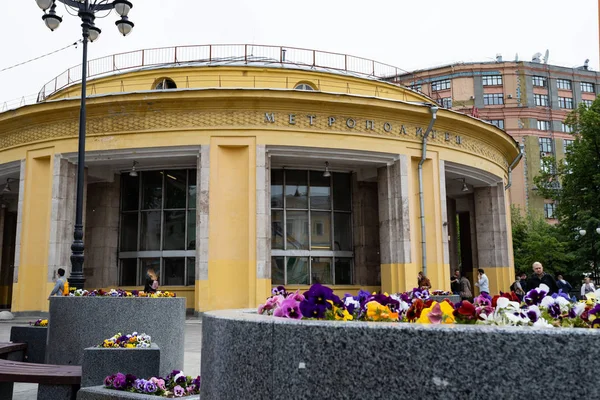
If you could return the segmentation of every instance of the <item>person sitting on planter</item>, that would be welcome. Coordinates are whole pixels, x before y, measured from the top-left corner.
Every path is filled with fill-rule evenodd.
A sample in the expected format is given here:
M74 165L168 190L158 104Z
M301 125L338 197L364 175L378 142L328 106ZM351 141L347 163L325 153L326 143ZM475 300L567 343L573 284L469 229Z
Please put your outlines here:
M65 271L63 268L59 268L57 271L59 277L56 282L54 287L49 296L48 299L49 300L51 296L56 296L54 295L63 296L68 296L69 292L68 285L68 283L64 275L65 275Z
M146 275L144 290L145 293L156 293L156 292L158 288L158 280L157 276L155 272L152 268L148 268Z
M421 272L419 272L418 275L418 287L423 290L428 290L431 288L431 284L429 279Z

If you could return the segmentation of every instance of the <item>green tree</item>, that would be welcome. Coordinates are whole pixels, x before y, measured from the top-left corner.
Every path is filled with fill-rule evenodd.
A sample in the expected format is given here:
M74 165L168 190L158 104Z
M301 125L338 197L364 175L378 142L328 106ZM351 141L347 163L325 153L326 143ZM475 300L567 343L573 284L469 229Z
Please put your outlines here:
M556 161L551 159L544 160L547 167L534 180L541 196L556 200L556 214L559 221L559 230L564 238L568 238L570 243L567 250L574 259L573 272L595 272L593 267L599 261L600 235L595 231L600 223L600 101L598 97L589 108L582 104L567 118L566 123L572 126L574 132L573 137L574 141L566 153L564 162L559 164L556 169L550 168ZM586 235L582 236L577 233L582 229L586 229Z
M513 241L513 248L515 271L523 271L530 275L533 262L538 261L543 264L546 272L554 275L558 273L565 275L571 269L574 258L569 249L569 243L565 240L558 227L548 224L541 215L534 215L530 214L525 217L523 217L519 209L513 206L511 209L511 218Z

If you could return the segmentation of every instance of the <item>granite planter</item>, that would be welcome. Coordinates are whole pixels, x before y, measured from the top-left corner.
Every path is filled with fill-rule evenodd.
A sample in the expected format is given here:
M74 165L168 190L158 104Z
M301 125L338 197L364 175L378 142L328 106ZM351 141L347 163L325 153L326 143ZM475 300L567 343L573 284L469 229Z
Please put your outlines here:
M435 301L440 302L446 299L450 300L453 303L457 303L461 301L461 299L459 295L434 295L430 296L430 298Z
M104 348L92 347L84 349L82 368L82 375L81 386L85 387L99 385L103 384L105 377L120 372L145 378L160 375L159 369L160 363L160 348L153 342L149 348Z
M107 389L102 386L94 386L80 389L77 395L77 400L120 400L124 399L129 400L145 400L143 399L154 400L160 399L164 398L151 395L147 395L115 390ZM179 397L184 400L199 400L201 395L193 395L191 396Z
M176 369L183 369L184 359L185 298L140 298L130 297L126 298L108 297L71 297L54 297L50 299L48 338L46 362L51 364L68 365L82 365L84 349L98 344L119 332L124 334L134 332L145 333L151 336L153 341L160 349L160 375L166 375Z
M201 371L202 380L201 395L203 400L248 398L253 399L328 398L377 399L407 399L414 398L453 399L596 398L597 390L594 384L600 365L600 330L574 328L536 329L529 327L497 327L477 325L430 325L395 323L325 321L301 321L258 315L252 310L224 310L207 312L203 316ZM569 384L574 378L579 384Z
M11 342L20 343L26 343L27 347L24 361L35 363L44 363L45 361L46 346L48 333L48 327L30 326L13 326L11 329L10 340Z

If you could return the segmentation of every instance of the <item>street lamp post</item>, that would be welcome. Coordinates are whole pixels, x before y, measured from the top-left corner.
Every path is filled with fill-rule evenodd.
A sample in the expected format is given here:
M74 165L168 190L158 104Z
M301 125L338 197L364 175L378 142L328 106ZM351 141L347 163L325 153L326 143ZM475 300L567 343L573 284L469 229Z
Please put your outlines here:
M74 239L71 247L72 253L70 258L72 267L68 281L71 286L82 289L86 280L83 272L84 254L83 229L82 215L83 207L83 187L85 154L86 118L87 49L88 40L94 42L102 31L94 25L97 11L107 11L107 16L113 8L121 17L116 23L118 29L123 36L130 33L134 25L128 18L128 14L133 6L131 2L124 0L36 0L37 5L45 12L42 18L49 29L53 31L58 28L63 19L56 14L56 1L63 3L69 9L77 13L81 20L83 51L81 87L81 102L79 118L78 157L76 203L76 210L74 230Z
M596 235L592 234L591 237L591 241L592 263L592 267L593 280L596 285L597 283L598 278L597 267L596 252L595 248L596 240ZM581 229L580 228L579 233L582 237L586 235L587 231L585 229ZM597 227L595 230L596 233L600 235L600 227Z

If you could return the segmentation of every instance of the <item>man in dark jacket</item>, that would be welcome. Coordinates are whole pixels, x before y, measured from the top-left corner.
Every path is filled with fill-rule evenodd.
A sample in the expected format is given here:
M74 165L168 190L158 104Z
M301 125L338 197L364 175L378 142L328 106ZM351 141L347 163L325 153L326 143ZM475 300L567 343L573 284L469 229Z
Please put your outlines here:
M558 292L558 288L556 282L552 276L544 272L542 264L539 262L534 262L532 266L534 272L528 280L527 285L528 290L530 290L539 287L540 284L544 284L549 287L549 291L548 295Z

